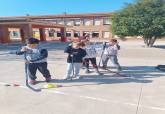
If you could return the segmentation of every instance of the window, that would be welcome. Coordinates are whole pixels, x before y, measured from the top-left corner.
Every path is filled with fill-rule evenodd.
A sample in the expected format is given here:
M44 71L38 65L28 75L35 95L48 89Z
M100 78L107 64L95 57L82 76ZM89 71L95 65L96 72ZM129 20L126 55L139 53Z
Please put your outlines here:
M67 23L65 24L69 26L73 25L73 21L69 20L64 22Z
M93 23L95 26L100 25L101 25L101 20L99 18L95 18Z
M61 37L62 36L61 32L57 32L57 37Z
M48 31L49 37L54 37L55 36L54 32L55 34L55 30L53 29L51 29Z
M111 23L110 18L103 18L103 24L106 25L110 25Z
M98 38L99 36L99 32L93 32L92 34L92 38Z
M91 20L89 19L84 19L84 21L83 22L85 26L87 26L91 25Z
M106 31L104 31L103 34L103 38L109 38L110 36L110 32Z
M13 31L12 33L12 37L19 37L19 33L17 31Z
M74 32L74 37L80 37L80 32Z
M44 19L46 20L42 20L40 21L48 22L52 23L57 24L57 20L53 19Z
M52 23L57 24L57 21L55 20L53 21L49 21Z
M64 21L63 20L59 20L58 19L57 24L64 25Z
M40 39L40 35L39 31L33 31L33 37L39 39Z
M49 33L49 37L54 37L54 33L50 32Z
M74 21L74 26L80 26L81 22L81 20L79 19L75 20Z
M83 36L87 35L85 34L90 34L90 32L89 31L85 31L84 33L83 31Z
M9 31L9 35L11 40L19 40L20 42L21 38L20 29L14 28L9 28L8 31Z
M71 32L69 31L66 32L66 37L71 37Z

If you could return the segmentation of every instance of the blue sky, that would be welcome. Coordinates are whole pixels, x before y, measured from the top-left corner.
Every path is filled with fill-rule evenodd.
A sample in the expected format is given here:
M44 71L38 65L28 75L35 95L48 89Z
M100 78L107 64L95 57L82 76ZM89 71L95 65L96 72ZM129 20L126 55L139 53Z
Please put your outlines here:
M34 15L42 15L57 14L61 14L65 12L70 14L81 13L88 13L107 12L113 12L117 10L119 10L125 6L125 3L132 3L136 0L0 0L0 16L22 16L27 14Z

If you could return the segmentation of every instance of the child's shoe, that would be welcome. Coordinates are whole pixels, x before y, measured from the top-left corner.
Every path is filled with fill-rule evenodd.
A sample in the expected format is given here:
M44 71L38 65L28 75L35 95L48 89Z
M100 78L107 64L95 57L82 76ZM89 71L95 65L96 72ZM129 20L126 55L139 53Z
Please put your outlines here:
M68 76L63 78L65 79L63 80L72 80L72 77Z
M90 73L90 70L88 69L86 69L85 73Z
M50 82L51 81L51 77L47 77L49 78L45 78L46 83L47 82Z
M100 72L98 69L99 68L96 68L95 71L98 75L104 75L101 73Z
M104 70L108 69L107 68L106 66L101 66L100 68Z
M36 80L29 80L29 82L31 85L35 85L37 83Z
M119 67L117 69L118 72L122 71L122 69L123 68Z
M79 75L78 76L77 74L76 79L82 79L83 77Z

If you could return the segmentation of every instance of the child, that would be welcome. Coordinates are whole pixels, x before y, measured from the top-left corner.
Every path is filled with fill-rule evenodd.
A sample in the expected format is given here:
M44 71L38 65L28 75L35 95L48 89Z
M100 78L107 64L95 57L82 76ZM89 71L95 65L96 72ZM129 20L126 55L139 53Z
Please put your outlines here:
M84 58L86 70L86 73L90 73L89 66L89 62L91 62L93 66L93 68L95 68L96 73L100 75L101 74L98 69L96 59L97 53L94 45L88 40L86 40L86 45L85 49L87 54Z
M79 47L83 46L82 45L82 43L74 41L73 43L72 41L72 45L70 45L66 48L64 52L67 53L68 53L67 64L68 62L67 73L67 74L65 78L66 80L71 79L74 77L77 77L75 78L80 79L80 77L79 73L83 57L85 57L86 53L86 51ZM73 75L75 76L71 76L71 75L73 71ZM75 71L75 75L74 73Z
M22 47L22 49L21 50L16 52L17 56L18 55L26 54L25 55L26 64L28 64L28 69L27 67L29 78L30 78L29 83L33 85L36 84L36 71L39 70L45 78L45 81L48 82L51 80L51 76L49 70L47 68L47 61L48 53L46 49L43 49L39 48L39 40L34 38L29 38L27 42L27 46Z
M116 39L111 39L109 43L109 45L106 45L102 60L104 70L105 68L106 70L108 60L110 59L112 63L116 66L118 71L121 71L121 67L119 63L118 62L118 57L117 59L118 50L120 49L120 45L119 47L118 43Z

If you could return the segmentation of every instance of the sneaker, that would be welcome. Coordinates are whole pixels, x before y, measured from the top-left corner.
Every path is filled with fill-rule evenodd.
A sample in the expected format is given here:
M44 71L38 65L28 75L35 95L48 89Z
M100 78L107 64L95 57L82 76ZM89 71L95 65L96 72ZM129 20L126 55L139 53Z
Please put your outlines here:
M65 77L64 80L72 80L72 78L70 77Z
M85 73L90 73L90 70L88 69L86 69Z
M35 85L37 83L36 80L29 80L29 82L31 85Z
M47 82L50 82L51 81L51 77L47 77L49 78L45 78L46 83Z
M103 73L100 73L99 71L95 73L99 74L97 75L103 75Z
M87 67L83 66L80 68L84 69Z
M95 69L95 72L99 75L104 75L101 73L100 72L98 69Z
M122 68L120 67L118 68L117 69L118 72L122 71Z
M106 66L101 66L100 68L104 70L108 69L107 68Z
M76 76L76 79L82 79L82 76L78 76L80 75Z

